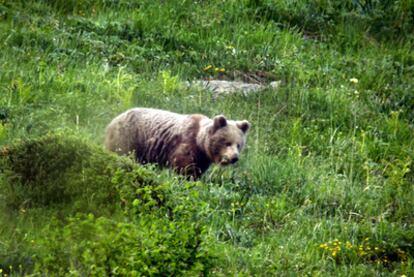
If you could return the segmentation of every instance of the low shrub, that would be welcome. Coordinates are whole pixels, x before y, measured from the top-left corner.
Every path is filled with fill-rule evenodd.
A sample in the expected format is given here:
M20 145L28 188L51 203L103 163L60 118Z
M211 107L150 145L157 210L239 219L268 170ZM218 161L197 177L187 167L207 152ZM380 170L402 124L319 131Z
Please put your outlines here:
M3 190L8 206L17 208L39 206L46 206L58 204L66 204L70 202L83 200L84 207L90 204L106 205L117 201L117 193L111 182L112 175L118 166L133 166L125 159L119 158L106 152L100 147L91 144L86 141L71 135L57 134L53 134L42 137L22 140L8 146L3 147L1 151L0 162L2 166L1 173L7 181L3 186Z
M101 148L75 136L60 134L52 134L47 136L19 141L2 149L0 159L1 166L0 179L0 187L8 209L12 213L36 222L22 232L11 225L0 233L9 232L14 239L6 242L0 249L0 269L5 273L63 275L68 273L80 275L112 275L133 276L144 275L159 276L183 274L196 275L207 272L211 266L212 257L204 242L204 224L193 215L198 212L197 204L188 193L192 186L188 185L172 198L171 185L177 185L170 181L160 183L152 170L138 165L129 158L121 157L108 153ZM41 216L47 212L49 217Z

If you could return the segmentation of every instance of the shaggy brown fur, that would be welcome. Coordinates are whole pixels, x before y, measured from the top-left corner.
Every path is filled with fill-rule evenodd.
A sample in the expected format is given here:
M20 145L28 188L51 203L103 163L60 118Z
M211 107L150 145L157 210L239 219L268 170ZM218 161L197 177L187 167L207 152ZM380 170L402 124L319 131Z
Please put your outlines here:
M179 173L197 178L206 171L212 162L224 165L236 162L245 143L245 138L250 125L247 121L236 121L226 120L224 116L216 116L213 120L201 114L183 115L161 110L145 108L136 108L127 111L115 118L107 127L105 144L106 148L120 154L126 154L134 152L138 161L142 163L155 163L171 167Z

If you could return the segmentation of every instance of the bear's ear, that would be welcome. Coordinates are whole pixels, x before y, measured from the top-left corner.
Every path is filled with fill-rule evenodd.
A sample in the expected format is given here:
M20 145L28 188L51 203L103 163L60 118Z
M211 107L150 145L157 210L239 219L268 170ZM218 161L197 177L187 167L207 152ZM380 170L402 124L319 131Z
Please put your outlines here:
M217 115L219 116L215 116L213 120L213 133L217 131L219 129L226 126L227 125L227 121L225 117L222 115Z
M246 120L242 120L244 121L240 121L236 123L236 126L244 132L242 133L246 133L249 129L250 127L250 123Z

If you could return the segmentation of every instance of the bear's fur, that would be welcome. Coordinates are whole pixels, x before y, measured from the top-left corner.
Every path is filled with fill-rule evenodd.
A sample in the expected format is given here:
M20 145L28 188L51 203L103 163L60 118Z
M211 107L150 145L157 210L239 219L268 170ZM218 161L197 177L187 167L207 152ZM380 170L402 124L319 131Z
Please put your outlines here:
M200 114L183 115L162 110L147 108L133 108L115 117L106 129L105 147L109 150L121 154L127 154L134 152L138 161L142 163L155 163L168 166L174 169L179 173L197 178L208 169L211 163L223 165L234 163L239 159L240 152L245 144L247 132L251 125L247 120L239 121L228 120L221 114L212 119Z

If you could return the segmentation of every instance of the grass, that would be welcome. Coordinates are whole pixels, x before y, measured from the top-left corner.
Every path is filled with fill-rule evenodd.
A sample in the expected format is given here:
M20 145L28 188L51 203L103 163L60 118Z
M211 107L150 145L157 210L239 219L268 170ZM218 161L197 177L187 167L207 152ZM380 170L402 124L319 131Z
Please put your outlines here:
M79 1L0 1L0 143L2 147L0 159L0 275L201 275L226 276L230 275L409 276L414 273L413 161L414 153L414 96L413 91L414 59L410 22L412 7L397 2L385 17L383 5L359 3L358 8L335 2L325 5L321 2L247 1L94 1ZM227 168L212 167L199 182L188 182L168 170L136 165L126 158L117 157L102 150L104 128L115 115L133 106L155 107L182 113L224 114L230 118L250 120L252 125L243 157L236 166ZM209 92L185 86L185 81L200 78L242 79L252 75L266 82L282 80L281 88L248 95L232 95L216 97ZM205 68L223 68L224 73Z

